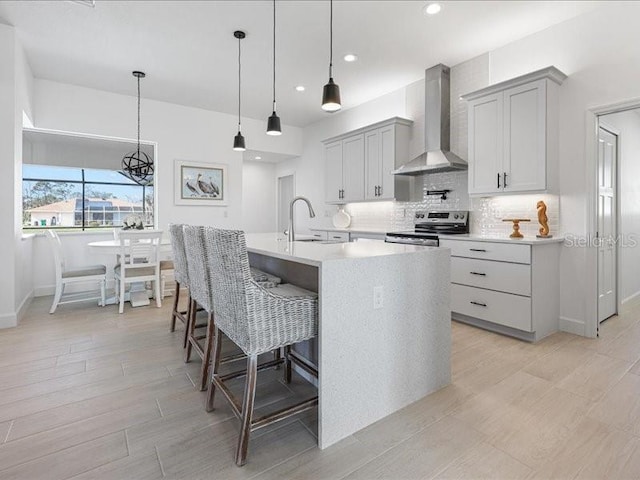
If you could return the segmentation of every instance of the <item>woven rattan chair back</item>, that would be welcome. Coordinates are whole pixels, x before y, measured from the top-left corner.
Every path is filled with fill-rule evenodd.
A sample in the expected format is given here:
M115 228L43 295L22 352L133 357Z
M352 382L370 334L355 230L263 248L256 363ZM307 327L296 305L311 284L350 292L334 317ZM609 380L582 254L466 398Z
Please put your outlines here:
M251 275L244 233L240 231L224 230L207 227L204 232L205 238L205 247L209 264L210 283L215 286L212 297L216 322L216 326L221 330L238 346L246 353L251 350L250 328L248 314L248 290L253 283Z
M211 287L204 245L204 227L198 226L185 225L183 228L185 250L187 261L187 266L190 294L192 298L196 301L198 305L208 312L212 312L211 291Z
M174 268L174 278L183 287L189 288L189 282L187 260L185 249L183 226L185 226L181 224L170 224L169 228Z

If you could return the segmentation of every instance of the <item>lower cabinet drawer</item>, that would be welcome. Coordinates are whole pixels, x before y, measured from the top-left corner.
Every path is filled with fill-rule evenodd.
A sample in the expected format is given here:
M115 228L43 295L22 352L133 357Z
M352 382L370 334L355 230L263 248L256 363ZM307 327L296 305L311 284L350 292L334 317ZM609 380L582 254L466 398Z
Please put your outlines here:
M532 323L531 298L461 285L451 284L451 311L461 314L528 332L532 332Z
M326 231L312 231L312 235L313 237L323 241L326 241L328 238L328 232Z
M340 232L328 231L328 240L331 241L340 241L349 242L349 233L347 232Z
M526 296L531 296L531 266L523 264L510 263L459 257L451 257L451 282L454 283L478 287Z
M483 259L526 264L531 264L531 254L530 245L509 243L490 242L467 240L453 240L446 238L440 238L440 247L451 248L451 256Z

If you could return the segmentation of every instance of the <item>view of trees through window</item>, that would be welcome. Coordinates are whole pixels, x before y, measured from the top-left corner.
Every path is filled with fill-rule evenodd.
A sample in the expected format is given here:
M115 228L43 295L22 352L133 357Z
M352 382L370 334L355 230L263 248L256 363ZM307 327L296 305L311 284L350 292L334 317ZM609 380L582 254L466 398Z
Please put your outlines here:
M42 165L23 164L23 228L69 228L80 229L114 227L122 226L125 219L133 215L140 217L145 225L153 226L154 200L153 185L141 186L119 172L108 170L73 168Z

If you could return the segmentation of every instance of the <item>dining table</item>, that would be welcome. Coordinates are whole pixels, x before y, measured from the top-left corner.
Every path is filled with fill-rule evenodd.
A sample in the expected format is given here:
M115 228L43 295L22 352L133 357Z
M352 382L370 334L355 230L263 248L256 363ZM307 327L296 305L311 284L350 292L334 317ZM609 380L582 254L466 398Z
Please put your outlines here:
M137 307L149 305L150 301L149 299L152 295L152 291L146 288L145 282L135 282L131 284L130 290L125 295L125 301L129 301L132 307ZM119 240L112 239L99 241L89 242L88 246L94 253L102 255L116 257L121 251L121 245ZM160 245L160 254L165 257L169 257L171 253L171 244L169 239L162 239ZM115 294L106 298L106 304L116 304L117 300Z

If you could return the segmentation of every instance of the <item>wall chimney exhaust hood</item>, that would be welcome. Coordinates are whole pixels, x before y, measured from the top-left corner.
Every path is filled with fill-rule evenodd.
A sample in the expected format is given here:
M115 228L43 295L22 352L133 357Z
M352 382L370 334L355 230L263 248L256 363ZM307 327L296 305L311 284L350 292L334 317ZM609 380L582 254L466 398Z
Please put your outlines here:
M465 170L468 168L467 162L450 151L450 68L441 63L425 71L425 152L392 172L395 175L422 175L430 173Z

